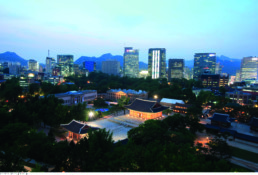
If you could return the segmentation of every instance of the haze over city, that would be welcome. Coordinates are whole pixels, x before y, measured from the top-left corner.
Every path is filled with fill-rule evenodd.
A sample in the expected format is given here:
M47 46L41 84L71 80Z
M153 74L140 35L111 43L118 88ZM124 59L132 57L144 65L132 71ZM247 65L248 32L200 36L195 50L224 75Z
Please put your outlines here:
M144 0L140 1L133 0L131 1L119 0L115 1L93 0L72 2L72 1L6 1L0 0L0 34L0 52L10 51L15 52L25 59L34 59L40 62L44 63L49 48L51 56L56 57L57 54L73 54L75 60L81 56L99 56L105 53L111 53L114 55L123 55L123 47L131 46L139 50L139 57L140 61L147 62L148 48L166 48L167 52L167 59L172 58L182 58L188 60L193 58L194 53L203 52L212 52L218 55L226 55L232 58L242 58L246 56L258 56L258 52L257 48L258 42L257 37L258 21L256 8L258 5L258 1L253 0L241 1L233 1L211 0L177 1L173 0L149 1Z

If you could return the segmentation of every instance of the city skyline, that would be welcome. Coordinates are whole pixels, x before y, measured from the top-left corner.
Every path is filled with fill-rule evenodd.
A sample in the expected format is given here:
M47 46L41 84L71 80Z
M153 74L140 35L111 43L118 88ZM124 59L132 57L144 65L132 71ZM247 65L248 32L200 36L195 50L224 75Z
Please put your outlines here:
M68 3L68 1L20 1L10 2L0 0L0 23L2 27L0 30L1 37L0 44L0 52L10 51L15 52L27 60L34 59L44 64L48 49L50 50L50 56L55 58L59 54L72 54L76 60L81 56L99 56L105 53L111 53L114 55L123 55L123 47L133 47L139 49L139 61L148 62L148 48L166 48L167 54L167 59L176 57L190 60L194 58L194 53L205 53L210 52L235 58L241 59L248 56L257 56L258 52L256 46L258 43L257 37L258 20L255 13L258 2L250 0L246 1L204 1L200 0L196 1L159 1L159 3L144 1L130 1L130 4L126 1L77 1L77 3Z

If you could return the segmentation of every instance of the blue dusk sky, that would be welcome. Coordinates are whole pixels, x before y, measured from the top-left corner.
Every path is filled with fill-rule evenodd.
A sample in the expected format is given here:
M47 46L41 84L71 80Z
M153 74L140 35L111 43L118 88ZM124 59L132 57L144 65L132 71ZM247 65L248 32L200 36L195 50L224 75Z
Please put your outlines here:
M258 0L144 0L31 0L0 0L0 53L7 51L12 51L26 59L35 59L44 64L48 49L50 50L50 56L54 57L58 54L73 54L75 60L81 56L99 56L105 53L110 53L114 55L122 55L125 46L131 46L140 50L140 61L147 62L148 48L166 48L167 52L167 59L172 58L183 58L188 60L193 58L194 53L203 52L215 52L218 56L223 55L233 58L241 58L245 56L258 56L258 15L257 10L258 4Z

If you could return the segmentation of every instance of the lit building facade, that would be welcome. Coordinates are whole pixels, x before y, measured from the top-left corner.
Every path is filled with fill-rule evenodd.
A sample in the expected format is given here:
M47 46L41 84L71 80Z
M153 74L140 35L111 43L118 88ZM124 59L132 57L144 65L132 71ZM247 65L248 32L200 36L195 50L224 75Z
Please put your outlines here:
M210 74L215 74L216 62L216 54L214 53L196 53L194 56L194 63L193 78L196 80L204 73L209 70Z
M258 63L258 57L244 57L241 61L240 76L240 80L242 81L246 79L250 79L252 78L257 79Z
M171 81L171 79L180 79L184 78L184 59L169 59L168 75L168 81Z
M107 61L102 61L102 72L110 75L120 75L120 62L115 60L105 60Z
M39 70L39 64L36 60L30 59L28 62L28 70L34 71L38 72Z
M148 75L148 70L141 70L139 73L139 78L146 78Z
M140 90L138 91L132 90L130 89L126 90L128 89L111 89L107 91L105 98L108 99L116 101L122 97L123 96L129 97L131 102L132 101L136 99L136 98L143 99L148 99L148 93L145 91Z
M64 93L54 94L58 99L62 99L64 101L63 105L77 105L75 104L86 102L95 100L97 97L97 91L95 90L84 90L82 91L71 91Z
M80 73L79 64L74 64L74 68L72 69L74 69L74 73L75 75L79 75Z
M215 74L221 74L222 72L222 65L220 63L216 63L215 72Z
M231 99L233 103L237 103L241 105L245 105L252 104L252 94L250 93L239 91L236 91L232 92L226 92L226 97Z
M208 75L203 75L205 74L201 75L201 79L203 87L217 87L224 86L222 87L228 86L229 76L230 75L222 75L218 74Z
M50 57L46 57L46 73L52 74L52 71L55 66L56 63L54 58Z
M124 58L123 56L124 61L123 70L123 76L134 77L138 77L139 75L139 51L135 49L132 48L134 47L125 47L124 54Z
M68 124L61 124L60 126L64 128L68 131L68 133L66 137L67 140L70 141L72 140L76 142L83 138L88 138L88 133L90 130L93 131L97 130L100 128L92 127L86 124L82 124L82 123L75 120L73 120Z
M168 109L168 107L165 107L161 105L161 104L156 101L152 101L140 99L136 99L129 105L125 106L129 111L129 115L134 117L141 118L146 120L158 118L162 117L162 111Z
M152 78L153 79L166 78L166 49L164 48L151 48L150 50L149 48L148 61L148 73Z
M73 55L57 55L57 63L61 70L61 75L65 77L69 76L74 74L73 65L74 67L73 63L74 65L73 61L74 57Z
M193 69L188 67L184 67L184 78L188 80L193 79Z

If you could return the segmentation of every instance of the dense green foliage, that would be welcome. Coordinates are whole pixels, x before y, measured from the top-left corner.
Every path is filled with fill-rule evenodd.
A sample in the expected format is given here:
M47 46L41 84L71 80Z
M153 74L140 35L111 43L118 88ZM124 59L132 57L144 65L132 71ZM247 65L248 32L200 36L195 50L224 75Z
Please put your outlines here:
M24 171L23 161L32 159L40 163L41 169L48 165L55 167L54 171L86 172L194 172L227 172L236 170L224 158L230 156L228 151L225 152L226 145L218 139L211 142L211 149L207 149L201 146L194 146L195 132L203 129L199 122L199 117L201 110L201 105L212 100L213 96L202 95L196 98L191 90L192 86L201 86L197 82L192 80L188 81L184 79L180 80L173 80L169 86L166 80L139 79L126 77L122 78L99 73L92 73L87 77L68 77L67 80L74 82L76 85L52 85L44 82L40 86L32 84L29 88L29 92L22 94L22 88L19 86L18 79L12 79L1 85L0 90L0 136L2 140L0 143L0 171L14 172L17 171ZM118 143L114 144L111 133L103 129L89 133L89 138L82 139L77 143L65 141L55 142L52 131L47 135L42 132L38 132L37 128L43 123L52 127L57 127L62 123L68 123L73 119L85 121L89 112L85 107L86 104L79 104L75 106L64 106L60 100L49 94L81 89L94 89L104 93L109 88L139 89L148 91L150 95L156 94L161 97L182 99L195 105L189 109L188 115L184 116L178 114L168 117L162 121L156 120L149 120L142 124L138 127L131 129L128 133L129 142L125 145ZM124 98L120 100L120 105L110 108L110 111L114 113L122 109L124 105L128 103L128 99ZM34 93L45 93L44 97L41 98ZM20 95L24 95L24 98L19 98Z

